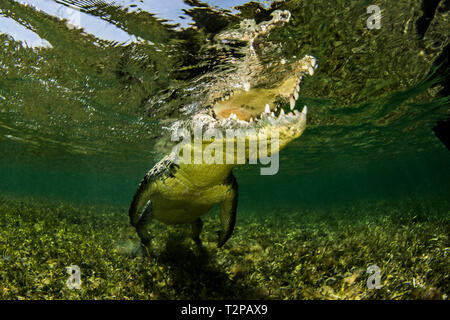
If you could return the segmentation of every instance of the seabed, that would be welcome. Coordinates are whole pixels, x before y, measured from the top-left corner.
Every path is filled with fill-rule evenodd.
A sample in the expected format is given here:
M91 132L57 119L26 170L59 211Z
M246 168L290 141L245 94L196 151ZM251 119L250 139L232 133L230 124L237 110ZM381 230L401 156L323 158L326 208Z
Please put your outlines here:
M155 221L150 227L153 237L151 257L132 254L138 243L136 232L128 223L127 208L85 206L34 199L1 198L0 203L0 299L447 299L450 291L449 272L450 268L449 249L450 220L447 201L440 199L429 199L429 204L409 199L401 201L368 201L333 207L292 209L275 208L271 211L239 209L234 235L221 250L216 247L218 224L217 210L204 217L204 228L201 236L204 246L199 249L189 237L190 226L169 227ZM76 264L81 270L81 289L69 289L66 283L69 277L66 268ZM380 289L370 289L367 285L370 275L366 268L375 264L380 270Z

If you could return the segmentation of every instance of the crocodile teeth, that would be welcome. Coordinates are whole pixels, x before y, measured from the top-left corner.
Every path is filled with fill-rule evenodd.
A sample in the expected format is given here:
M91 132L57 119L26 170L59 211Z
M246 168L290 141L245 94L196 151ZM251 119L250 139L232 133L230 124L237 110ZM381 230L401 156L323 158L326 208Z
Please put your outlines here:
M314 70L312 66L309 66L308 69L308 73L311 75L309 76L313 76L314 72Z
M294 99L297 100L299 95L298 91L294 92Z
M290 100L290 109L293 110L295 106L295 101L294 97L291 97Z
M265 113L270 113L270 108L269 104L266 104L265 109Z
M275 116L274 112L271 112L271 116L275 118Z
M302 113L306 115L307 113L307 106L305 105L302 111Z
M253 123L254 119L253 121L253 117L251 117L249 121L249 123Z
M280 116L283 116L285 113L283 109L281 109Z

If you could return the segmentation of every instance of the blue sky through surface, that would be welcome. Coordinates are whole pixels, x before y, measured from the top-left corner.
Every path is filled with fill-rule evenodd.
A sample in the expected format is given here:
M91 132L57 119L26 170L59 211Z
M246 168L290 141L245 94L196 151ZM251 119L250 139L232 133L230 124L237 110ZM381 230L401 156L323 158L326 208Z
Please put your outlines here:
M81 12L58 3L53 0L14 0L19 3L33 6L47 14L68 20L72 25L79 25L86 33L93 34L96 38L124 43L138 41L134 35L131 35L106 21L94 16ZM181 0L167 0L163 1L155 0L148 1L132 0L104 0L104 2L111 3L125 7L130 11L143 10L155 14L158 18L163 19L180 24L181 27L187 27L192 21L189 16L185 15L183 10L191 8ZM52 46L44 39L41 39L37 34L16 22L12 19L4 16L0 9L0 33L7 34L14 38L17 41L22 41L29 47L48 47ZM204 2L211 6L226 9L249 2L248 0L208 0ZM260 2L262 5L267 6L268 1L259 0L254 2Z

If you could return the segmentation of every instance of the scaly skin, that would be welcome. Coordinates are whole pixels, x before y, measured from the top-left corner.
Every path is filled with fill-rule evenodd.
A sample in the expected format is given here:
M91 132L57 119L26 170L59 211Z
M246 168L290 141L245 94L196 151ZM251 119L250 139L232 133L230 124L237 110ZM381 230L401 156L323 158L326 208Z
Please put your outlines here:
M147 229L148 224L153 218L165 224L191 224L195 243L200 244L199 236L202 228L201 216L209 212L214 205L220 204L220 227L218 247L223 246L232 234L235 223L238 197L238 184L232 172L233 168L238 165L235 161L231 164L206 163L204 158L200 164L179 162L177 157L179 150L170 153L154 166L143 178L135 194L129 210L130 222L136 229L144 248L148 249L151 237ZM294 109L302 77L306 74L312 75L316 66L316 59L310 56L306 56L292 65L292 70L297 73L282 80L279 85L271 88L248 88L236 91L214 101L208 108L196 115L184 126L191 133L199 126L218 129L224 133L222 139L203 140L201 146L202 152L213 142L222 145L224 152L224 163L227 150L227 139L236 142L236 137L226 137L225 130L232 128L252 129L253 135L246 135L245 164L250 160L249 144L252 140L258 142L263 132L277 131L279 136L279 146L272 150L272 141L268 139L268 157L271 151L278 152L290 142L300 136L306 127L306 108L301 112ZM191 143L192 149L199 147ZM233 158L236 155L233 147Z

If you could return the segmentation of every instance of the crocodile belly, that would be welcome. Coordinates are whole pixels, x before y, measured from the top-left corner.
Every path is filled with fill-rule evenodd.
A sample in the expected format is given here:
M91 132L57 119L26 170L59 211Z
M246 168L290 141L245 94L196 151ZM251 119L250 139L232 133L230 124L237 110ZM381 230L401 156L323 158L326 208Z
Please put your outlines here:
M211 210L214 204L205 205L179 200L169 200L161 198L156 201L152 201L153 214L153 218L157 220L166 224L185 224L194 222L197 219Z

